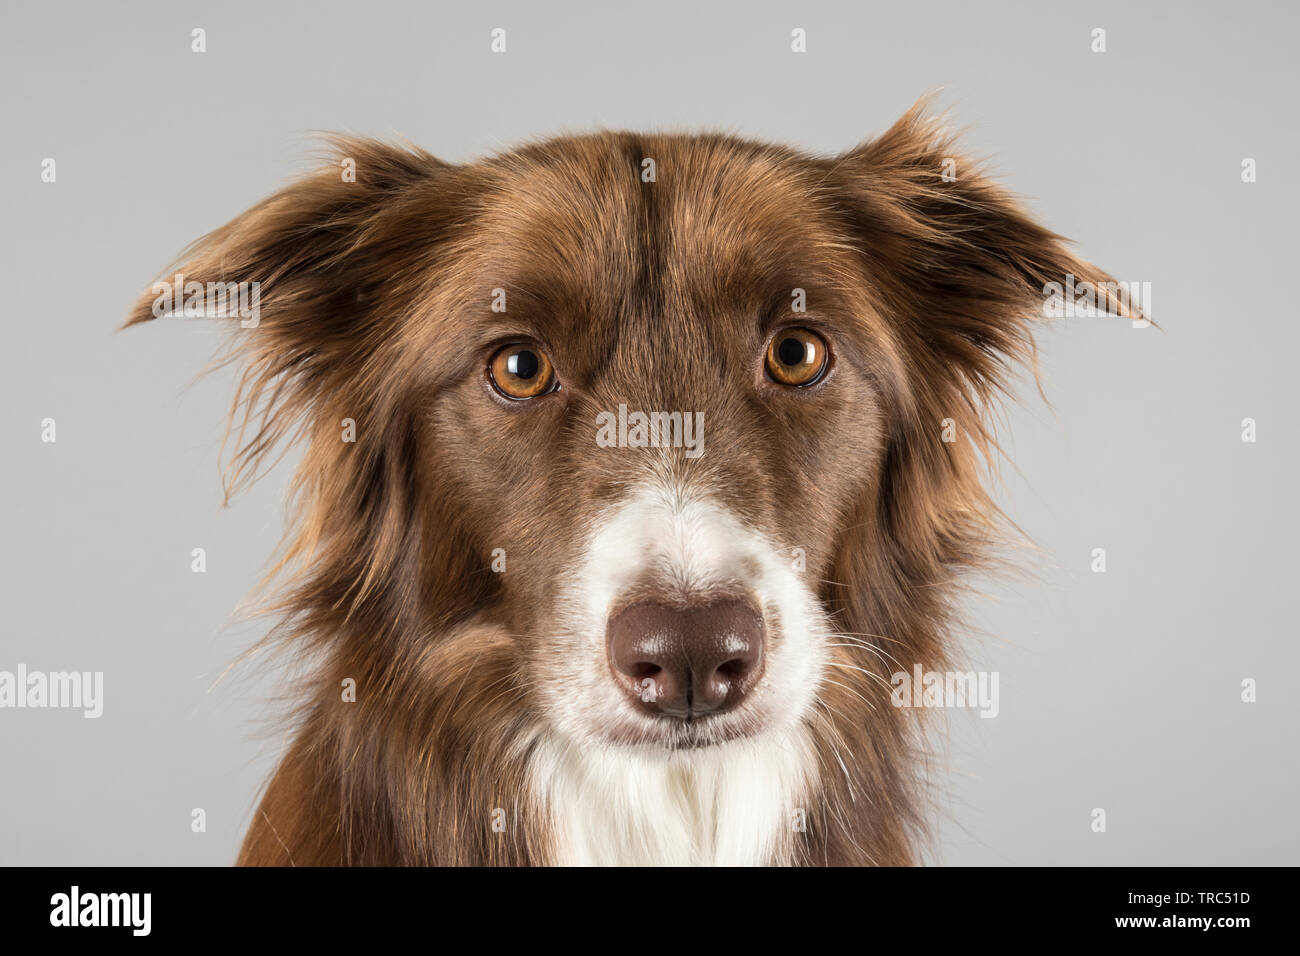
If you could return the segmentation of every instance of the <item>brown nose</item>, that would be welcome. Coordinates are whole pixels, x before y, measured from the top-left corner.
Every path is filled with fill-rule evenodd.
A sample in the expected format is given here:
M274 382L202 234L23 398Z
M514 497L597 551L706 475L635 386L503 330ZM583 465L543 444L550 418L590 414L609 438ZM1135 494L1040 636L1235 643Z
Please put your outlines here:
M729 599L702 606L681 609L648 602L633 604L621 610L608 621L609 656L616 680L632 695L634 703L647 713L686 720L734 708L759 679L763 662L763 618L747 601Z

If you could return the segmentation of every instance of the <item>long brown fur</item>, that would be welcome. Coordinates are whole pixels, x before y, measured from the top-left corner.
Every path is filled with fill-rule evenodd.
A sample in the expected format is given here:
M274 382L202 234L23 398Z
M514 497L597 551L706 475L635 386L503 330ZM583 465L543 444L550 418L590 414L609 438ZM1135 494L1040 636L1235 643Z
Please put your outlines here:
M890 706L890 673L948 667L959 580L986 565L1003 523L984 486L994 446L989 419L1016 368L1032 362L1031 327L1050 281L1110 282L966 160L919 104L882 136L833 159L728 137L604 133L546 141L473 164L449 165L417 149L339 138L332 165L291 185L197 242L172 270L196 281L261 282L261 326L237 332L234 357L245 369L236 404L231 489L255 477L275 449L302 442L291 531L275 576L276 638L314 668L300 691L295 740L255 814L240 864L540 864L548 861L547 820L526 789L526 763L547 718L528 675L545 662L545 614L557 567L574 558L586 506L614 499L633 477L607 458L593 464L574 423L623 400L638 408L709 408L709 464L683 465L729 491L730 503L776 539L808 550L808 573L841 636L810 721L821 773L808 824L787 861L817 865L914 863L927 812L916 772L922 741L917 712ZM788 301L797 286L845 345L838 383L816 402L797 399L762 412L724 377L746 360L752 316ZM582 371L568 410L525 418L478 400L482 357L479 324L495 287ZM508 541L510 573L491 573L490 552ZM148 293L130 314L128 325L153 318ZM640 181L642 157L656 159L658 182ZM357 182L343 182L337 160L355 160ZM339 440L342 420L356 421L356 443ZM356 681L357 702L341 701L343 680ZM943 420L953 419L957 441L940 440ZM940 176L948 158L957 159L956 181Z

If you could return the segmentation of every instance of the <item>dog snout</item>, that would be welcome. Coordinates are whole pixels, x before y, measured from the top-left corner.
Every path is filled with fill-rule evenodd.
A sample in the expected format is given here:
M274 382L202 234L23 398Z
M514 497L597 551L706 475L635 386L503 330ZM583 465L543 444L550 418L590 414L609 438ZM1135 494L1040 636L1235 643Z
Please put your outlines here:
M620 610L608 622L608 653L614 677L641 710L652 715L687 720L736 708L761 676L764 658L764 624L762 615L748 600L729 599L703 605L680 608L652 602L638 602Z

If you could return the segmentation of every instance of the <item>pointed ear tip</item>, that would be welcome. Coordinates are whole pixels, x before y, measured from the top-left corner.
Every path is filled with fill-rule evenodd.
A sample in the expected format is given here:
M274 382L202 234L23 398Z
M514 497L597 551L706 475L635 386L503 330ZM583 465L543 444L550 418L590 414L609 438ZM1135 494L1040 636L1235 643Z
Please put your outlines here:
M947 150L957 149L961 138L961 129L955 128L950 112L937 106L940 90L932 90L922 95L883 132L860 143L851 153L875 145L900 145L911 150L934 151L938 149Z
M951 110L941 104L943 89L938 87L925 92L919 96L900 118L900 122L905 122L910 125L939 126L947 126L950 122Z
M155 304L157 300L156 290L150 288L140 293L128 309L124 318L118 327L117 331L122 331L131 327L153 321L159 317L155 311Z
M924 114L936 110L936 106L944 91L943 87L933 87L920 94L909 108L906 114Z
M152 300L142 297L131 306L126 315L117 327L117 331L123 331L134 326L150 321L154 319L151 304Z
M314 133L314 139L319 143L332 150L351 148L358 144L367 144L376 142L369 138L346 132L331 130L321 130Z

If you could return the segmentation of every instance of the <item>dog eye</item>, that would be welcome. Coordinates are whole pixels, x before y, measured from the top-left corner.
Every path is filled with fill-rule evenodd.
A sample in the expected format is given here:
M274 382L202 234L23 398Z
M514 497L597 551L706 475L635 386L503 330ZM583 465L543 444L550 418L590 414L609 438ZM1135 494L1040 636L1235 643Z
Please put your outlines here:
M766 357L766 370L771 380L788 386L801 387L813 384L821 378L827 366L828 351L826 341L819 335L804 328L793 328L780 331L769 341Z
M552 365L543 351L528 345L517 344L504 347L496 352L489 363L489 374L492 384L499 393L511 399L522 400L533 398L555 390L558 385Z

